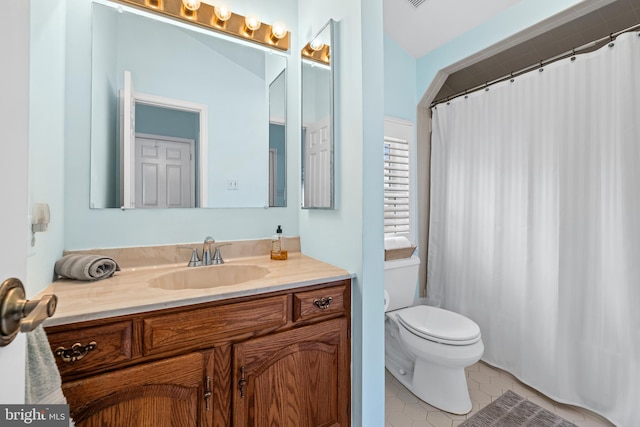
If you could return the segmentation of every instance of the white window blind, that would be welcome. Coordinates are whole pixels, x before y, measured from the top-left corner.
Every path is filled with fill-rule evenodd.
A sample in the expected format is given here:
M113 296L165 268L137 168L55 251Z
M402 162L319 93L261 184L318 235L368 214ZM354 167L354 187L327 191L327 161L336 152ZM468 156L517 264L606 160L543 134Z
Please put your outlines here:
M384 232L385 236L391 236L401 234L409 234L411 230L410 225L410 177L409 144L407 140L385 136L384 141Z

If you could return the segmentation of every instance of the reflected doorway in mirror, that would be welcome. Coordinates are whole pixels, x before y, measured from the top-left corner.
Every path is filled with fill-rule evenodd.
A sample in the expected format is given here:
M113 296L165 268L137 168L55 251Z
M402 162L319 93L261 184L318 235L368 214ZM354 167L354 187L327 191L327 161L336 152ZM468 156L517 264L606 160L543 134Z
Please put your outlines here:
M334 105L336 97L334 82L338 59L336 45L336 21L330 20L310 42L301 50L302 98L301 160L302 164L302 209L334 209L334 160L335 126Z
M124 87L120 94L120 164L119 168L120 184L120 199L122 208L154 208L207 206L207 180L203 178L208 176L208 109L206 105L134 92L132 72L124 71ZM159 140L173 139L173 143L178 142L181 127L185 129L183 135L194 135L193 149L188 154L189 167L178 167L178 163L165 160L142 161L142 141L152 139L157 148ZM145 143L146 153L167 154L167 147L159 151ZM155 134L155 139L145 135L139 140L138 135L140 129ZM180 154L182 150L170 149L169 153ZM138 120L137 110L142 114ZM176 184L182 180L189 180L187 182ZM162 189L165 193L159 194Z

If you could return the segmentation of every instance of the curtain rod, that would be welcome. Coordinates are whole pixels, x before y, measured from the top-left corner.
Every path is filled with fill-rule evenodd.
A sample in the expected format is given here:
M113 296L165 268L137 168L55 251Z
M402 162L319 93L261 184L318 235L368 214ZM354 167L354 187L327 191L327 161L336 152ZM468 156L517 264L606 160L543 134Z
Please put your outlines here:
M485 82L485 83L432 102L430 106L432 108L438 104L484 89L487 90L489 86L511 79L536 69L540 69L544 66L563 59L574 56L580 51L588 49L608 40L608 41L612 42L620 35L624 33L633 31L640 28L640 24L637 24L628 28L608 35L588 43L545 60L541 60L538 64L532 65L494 80Z

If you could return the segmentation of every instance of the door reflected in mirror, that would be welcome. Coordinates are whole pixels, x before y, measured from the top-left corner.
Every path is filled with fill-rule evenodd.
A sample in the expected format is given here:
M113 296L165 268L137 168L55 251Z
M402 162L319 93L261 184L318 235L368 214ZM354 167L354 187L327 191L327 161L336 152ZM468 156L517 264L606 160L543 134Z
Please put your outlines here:
M286 70L283 70L273 81L269 86L269 206L273 207L286 206L286 128Z
M122 13L111 7L95 3L92 7L92 55L91 208L247 207L286 206L286 57L281 54L220 37L206 30L154 19L126 10ZM126 72L130 75L130 88L125 88Z
M302 165L302 207L308 209L334 209L334 98L334 71L337 65L335 25L335 21L330 20L317 35L301 50L302 64L302 118L301 141Z

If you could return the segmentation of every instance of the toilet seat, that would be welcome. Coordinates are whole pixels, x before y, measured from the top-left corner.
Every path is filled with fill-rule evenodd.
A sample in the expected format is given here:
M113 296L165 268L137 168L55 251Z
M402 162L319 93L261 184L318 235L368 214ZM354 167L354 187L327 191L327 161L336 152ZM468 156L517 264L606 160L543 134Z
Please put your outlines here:
M399 323L410 332L418 336L428 340L444 344L461 346L470 345L480 340L481 335L479 326L472 320L460 314L435 307L420 305L397 310L395 313Z

